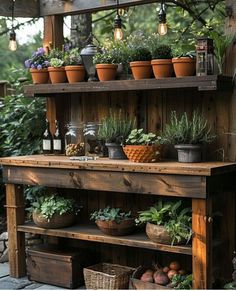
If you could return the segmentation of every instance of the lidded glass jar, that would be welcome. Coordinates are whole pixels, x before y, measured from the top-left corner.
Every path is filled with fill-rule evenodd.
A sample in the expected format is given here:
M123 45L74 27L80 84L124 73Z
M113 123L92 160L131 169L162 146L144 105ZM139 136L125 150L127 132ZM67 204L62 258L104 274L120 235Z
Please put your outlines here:
M83 123L77 124L73 123L69 123L67 126L67 131L65 134L65 152L66 156L84 156L85 154L85 144L83 131L84 125Z
M96 155L100 155L101 149L100 143L98 137L98 132L100 124L101 123L95 122L88 122L84 125L84 129L85 147L85 151L86 155L92 155L92 156Z

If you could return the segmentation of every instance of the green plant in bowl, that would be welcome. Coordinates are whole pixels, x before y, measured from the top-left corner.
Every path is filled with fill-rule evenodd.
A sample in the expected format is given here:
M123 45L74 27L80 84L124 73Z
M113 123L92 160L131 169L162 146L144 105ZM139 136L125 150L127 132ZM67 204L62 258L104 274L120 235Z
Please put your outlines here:
M123 211L119 208L112 208L109 206L105 207L107 208L97 210L90 214L90 220L97 221L97 220L108 221L115 221L116 223L120 223L121 221L126 220L132 218L131 213L131 211L125 212Z

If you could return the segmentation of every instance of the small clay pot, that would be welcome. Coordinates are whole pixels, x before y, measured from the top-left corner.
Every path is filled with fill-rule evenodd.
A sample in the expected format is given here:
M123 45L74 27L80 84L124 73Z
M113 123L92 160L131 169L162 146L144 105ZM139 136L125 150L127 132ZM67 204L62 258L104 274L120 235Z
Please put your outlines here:
M70 66L65 66L66 75L69 83L75 83L84 81L85 74L85 70L84 66L80 65L74 65Z
M132 71L133 76L135 80L146 79L150 78L152 73L151 61L133 61L135 62L130 62L130 67Z
M173 72L173 68L172 59L154 59L156 60L152 60L151 63L154 75L156 79L166 78L167 77L171 77Z
M196 60L195 58L185 57L182 57L178 58L173 58L172 61L176 77L178 77L193 76L196 70Z
M30 72L32 77L32 80L34 84L44 84L48 83L49 79L49 76L48 69L46 68L41 69L41 70L30 68Z
M67 82L66 72L65 71L65 67L48 67L48 70L50 78L52 84L57 83L63 83Z
M108 81L113 80L117 77L116 76L118 65L114 64L97 64L96 66L97 74L100 82L101 81Z

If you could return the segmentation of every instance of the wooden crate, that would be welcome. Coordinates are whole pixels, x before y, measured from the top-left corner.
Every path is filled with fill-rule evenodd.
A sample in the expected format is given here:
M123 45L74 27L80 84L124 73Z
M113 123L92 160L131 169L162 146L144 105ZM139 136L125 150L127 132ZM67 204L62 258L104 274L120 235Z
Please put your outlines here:
M85 255L87 253L73 250L66 250L66 251L57 249L51 246L40 246L38 247L34 247L27 250L27 273L29 280L36 281L48 284L69 288L75 288L84 283L83 275L83 267L89 265L89 261L86 265Z

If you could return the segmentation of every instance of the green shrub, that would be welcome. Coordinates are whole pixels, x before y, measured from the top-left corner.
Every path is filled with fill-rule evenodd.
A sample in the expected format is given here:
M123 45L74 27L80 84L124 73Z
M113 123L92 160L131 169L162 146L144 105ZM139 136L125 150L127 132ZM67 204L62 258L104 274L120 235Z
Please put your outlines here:
M159 46L153 51L152 56L153 59L172 59L173 55L172 54L172 50L170 46L166 45L161 45Z
M152 58L151 52L147 49L143 47L139 47L139 48L132 50L131 51L130 58L130 62L135 61L150 61Z
M123 220L126 220L132 217L131 215L131 211L127 212L128 213L123 212L120 208L112 208L109 206L107 206L107 207L103 209L99 209L98 211L94 211L94 212L90 214L90 220L94 220L94 221L98 220L107 221L115 221L115 222L119 223Z

